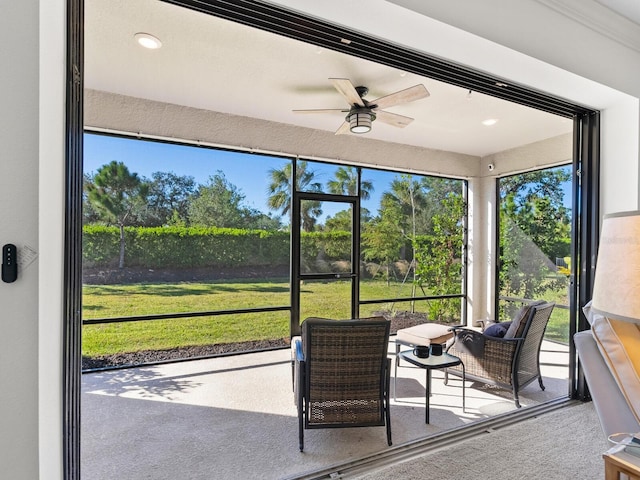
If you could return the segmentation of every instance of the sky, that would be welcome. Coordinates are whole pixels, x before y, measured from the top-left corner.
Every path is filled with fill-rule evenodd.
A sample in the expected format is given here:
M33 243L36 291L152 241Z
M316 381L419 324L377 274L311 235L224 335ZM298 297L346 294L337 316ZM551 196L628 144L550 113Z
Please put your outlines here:
M273 215L278 215L268 209L266 201L268 195L269 173L270 169L281 169L291 159L220 150L202 147L187 146L151 141L144 141L113 136L94 134L84 134L84 172L95 174L100 167L115 160L126 164L130 172L151 180L153 172L170 172L183 176L193 176L197 184L204 184L219 170L223 171L227 181L237 187L245 197L245 205ZM374 189L369 200L361 204L372 211L376 211L382 194L388 188L390 181L398 174L367 169L362 179L374 182ZM333 172L338 166L313 162L313 169L316 181L324 184L333 178ZM332 208L331 204L324 202L322 221L342 208ZM283 223L288 223L287 219L283 219Z
M268 195L269 173L270 169L281 169L290 159L200 147L189 146L95 134L84 134L84 172L93 174L102 166L115 160L126 164L130 172L135 173L144 178L151 179L154 172L172 172L177 175L194 177L197 184L206 184L209 178L219 171L223 171L227 181L237 187L245 197L244 205L275 216L280 214L270 211L266 203ZM362 202L362 207L376 215L382 193L388 189L390 182L399 174L380 170L363 169L363 180L371 181L374 186L370 199ZM333 178L333 173L338 167L334 165L313 162L312 166L316 180L324 185ZM329 216L334 215L336 211L343 209L343 206L324 202L321 223ZM569 182L565 187L565 205L570 207L571 197L571 186ZM288 224L288 219L282 218L283 223Z

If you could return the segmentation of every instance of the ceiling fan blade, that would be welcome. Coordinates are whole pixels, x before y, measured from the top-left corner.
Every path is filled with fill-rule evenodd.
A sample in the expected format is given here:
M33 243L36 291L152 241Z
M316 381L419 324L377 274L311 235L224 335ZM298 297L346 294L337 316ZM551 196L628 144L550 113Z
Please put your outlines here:
M428 97L430 94L424 85L419 84L412 87L390 94L369 102L372 105L376 105L376 109L384 109L392 106L417 100L423 98Z
M379 110L375 112L376 117L376 121L391 125L396 127L403 128L410 124L414 119L412 118L384 111Z
M363 107L366 105L349 79L345 79L337 78L330 78L329 80L331 81L336 89L347 101L351 105L357 105Z
M335 135L348 134L350 133L350 126L349 122L346 121L341 124L341 125L335 133Z
M346 113L350 111L347 109L304 109L302 110L292 110L293 113L307 114L322 113L330 113L341 112Z

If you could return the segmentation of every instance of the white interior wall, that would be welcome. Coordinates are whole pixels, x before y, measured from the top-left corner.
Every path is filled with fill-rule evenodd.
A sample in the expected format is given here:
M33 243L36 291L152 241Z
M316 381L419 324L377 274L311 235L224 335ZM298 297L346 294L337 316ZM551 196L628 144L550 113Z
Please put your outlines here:
M600 205L602 214L640 209L640 164L638 160L640 123L639 102L638 98L632 98L613 103L601 112L601 174L600 178L602 195Z
M62 209L58 202L64 192L63 129L61 125L64 89L59 86L64 80L64 28L60 23L65 14L65 0L23 0L19 2L5 2L0 20L0 38L11 47L0 50L5 75L0 76L0 125L3 153L3 174L0 178L0 229L3 241L32 242L40 248L38 260L16 285L0 284L0 300L3 305L3 334L0 338L0 378L5 386L0 407L0 461L4 477L18 479L61 478L61 416L58 402L62 394L60 345L62 336L61 291L62 234L59 225ZM510 28L512 24L490 25L491 18L508 5L501 1L498 10L487 8L467 18L476 35L419 17L381 0L369 1L364 8L361 2L294 0L275 1L343 25L346 18L353 28L374 32L380 36L478 68L590 105L603 111L602 143L605 211L638 208L638 101L640 86L632 69L640 66L640 59L620 47L610 46L610 52L592 51L580 62L582 78L563 70L575 68L575 57L568 55L546 34L535 39L537 61L517 52L518 34L505 36L501 41L506 47L481 39ZM564 21L552 12L539 12L522 20L548 33L548 25ZM439 4L454 16L449 22L460 27L460 2L432 2L427 5ZM600 34L582 28L579 37L598 43ZM556 64L553 75L540 66L551 60ZM610 68L601 68L600 59L611 61ZM625 91L629 96L621 95L605 85ZM37 229L47 234L39 243Z
M38 248L39 254L38 262L39 266L38 301L33 303L38 309L38 356L38 368L36 397L39 403L38 416L39 431L37 439L40 455L32 460L38 467L40 479L58 479L62 477L62 393L63 377L62 372L63 290L64 228L65 143L64 139L65 123L66 22L65 11L65 0L40 0L39 93L38 136L31 135L31 141L38 147L38 175L31 180L29 190L38 192L38 213L36 217L39 230ZM34 440L33 455L37 451ZM4 414L0 407L0 417Z
M17 245L19 267L27 246L38 248L38 209L39 53L39 6L36 0L20 2L3 2L0 17L0 62L2 69L0 76L0 143L1 147L0 202L2 213L0 217L0 246L9 243ZM18 269L18 279L13 283L0 282L0 302L2 306L0 344L0 446L0 476L9 479L38 478L38 438L39 424L38 401L38 347L39 332L38 323L38 261L28 268Z

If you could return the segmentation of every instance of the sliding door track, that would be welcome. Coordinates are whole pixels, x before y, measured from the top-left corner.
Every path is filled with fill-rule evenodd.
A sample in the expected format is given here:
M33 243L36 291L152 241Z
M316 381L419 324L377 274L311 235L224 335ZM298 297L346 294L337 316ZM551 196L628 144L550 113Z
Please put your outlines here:
M435 434L423 439L409 442L390 448L382 452L364 457L360 459L289 477L285 477L284 480L311 480L340 479L354 477L378 469L409 460L468 439L484 435L520 422L558 409L581 404L582 402L571 399L567 396L552 400L535 406L522 408L514 412L509 412L467 425L448 430Z

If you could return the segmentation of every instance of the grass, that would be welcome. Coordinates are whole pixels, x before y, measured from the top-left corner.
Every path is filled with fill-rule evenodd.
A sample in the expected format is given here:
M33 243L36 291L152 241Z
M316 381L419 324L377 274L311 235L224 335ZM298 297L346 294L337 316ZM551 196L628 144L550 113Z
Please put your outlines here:
M226 310L280 306L288 306L290 302L289 283L281 279L265 279L261 281L226 280L218 282L138 284L126 285L84 286L83 291L83 319L123 317L154 314ZM83 327L83 355L92 357L151 349L169 349L179 347L260 340L289 338L289 311L250 313L175 319L88 325ZM331 318L348 318L350 314L350 281L306 282L301 287L301 318L316 316ZM411 296L411 283L387 285L385 281L363 281L361 285L361 299L379 299ZM565 342L568 338L568 311L556 309L549 324L547 336ZM366 305L361 308L361 315L366 316L377 310L409 310L409 302L394 304ZM426 302L420 300L415 307L419 311L426 311Z

